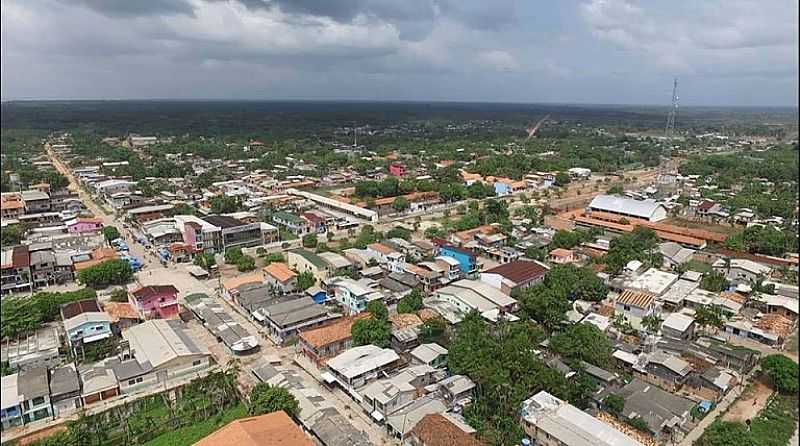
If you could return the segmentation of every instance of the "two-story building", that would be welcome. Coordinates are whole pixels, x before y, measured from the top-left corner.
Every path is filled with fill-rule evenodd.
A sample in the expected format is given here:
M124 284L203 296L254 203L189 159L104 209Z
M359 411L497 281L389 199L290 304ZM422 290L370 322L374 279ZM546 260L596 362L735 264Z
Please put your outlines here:
M380 374L394 369L400 364L400 358L394 350L381 348L373 345L364 345L351 348L328 360L327 365L329 372L323 375L323 380L332 383L337 383L352 395L356 394L355 390L379 378Z
M348 314L353 315L365 311L369 302L376 300L383 301L386 297L382 292L372 288L368 279L354 280L347 277L338 277L329 282L329 287L332 288L335 300L346 309Z
M294 291L296 283L297 273L291 270L286 263L280 262L273 262L263 268L262 269L263 281L275 290L282 294L288 293Z
M478 256L475 252L449 244L442 244L438 246L437 255L454 259L459 263L459 268L464 276L469 278L474 277L478 274L481 266L478 261Z
M283 228L294 235L301 236L312 231L312 226L309 221L301 217L291 213L283 211L272 213L272 221L278 226Z
M339 319L321 326L303 330L298 335L300 353L312 361L320 368L327 360L352 347L352 335L351 333L353 324L356 320L368 317L365 313L360 315L350 316Z
M12 248L3 248L0 254L0 289L3 293L21 290L31 290L33 285L30 264L30 254L27 246L16 246Z
M292 250L287 252L287 263L290 268L300 273L307 272L311 273L314 278L318 281L325 280L329 275L328 264L320 257L317 254L303 248Z
M149 285L133 290L129 292L129 302L139 313L143 319L152 319L157 318L164 319L176 317L179 311L177 299L178 291L173 285Z
M0 419L3 429L26 424L53 416L52 407L50 401L50 392L48 376L48 369L44 367L37 367L1 377L2 383L0 391L2 395L2 404L0 408Z
M406 255L382 243L372 243L367 246L367 250L374 254L378 261L378 263L390 272L402 272L404 263L406 262Z
M86 344L98 341L112 336L111 318L106 312L102 311L97 300L93 298L71 302L60 306L60 312L67 340L72 348L76 349L82 344Z
M655 310L656 300L653 294L646 292L631 290L625 290L616 298L615 308L616 312L622 314L627 321L636 329L640 329L642 319L652 314Z

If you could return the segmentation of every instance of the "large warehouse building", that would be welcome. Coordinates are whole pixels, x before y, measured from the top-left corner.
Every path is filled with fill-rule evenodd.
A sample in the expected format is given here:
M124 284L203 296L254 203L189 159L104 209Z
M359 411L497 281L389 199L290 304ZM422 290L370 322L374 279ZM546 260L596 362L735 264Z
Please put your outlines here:
M650 222L657 222L667 218L667 210L663 205L652 201L643 201L622 197L607 195L599 195L593 199L589 205L589 211L595 211L604 212L630 218L636 218L646 220Z

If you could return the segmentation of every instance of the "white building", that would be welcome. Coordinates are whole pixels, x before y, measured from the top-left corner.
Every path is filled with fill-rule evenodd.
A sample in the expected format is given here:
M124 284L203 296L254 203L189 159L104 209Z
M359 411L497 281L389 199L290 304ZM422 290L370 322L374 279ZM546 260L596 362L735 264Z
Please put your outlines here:
M599 195L591 201L588 207L591 211L606 212L624 217L642 219L652 222L660 221L667 218L667 209L662 204L651 201L644 201L608 195Z
M349 349L329 360L327 364L330 373L323 374L323 379L331 383L336 382L353 394L354 390L365 385L379 377L379 373L396 367L400 359L397 353L391 349L385 349L372 345L364 345Z
M642 446L642 444L594 417L544 391L542 391L522 403L521 422L524 430L536 445L545 446Z

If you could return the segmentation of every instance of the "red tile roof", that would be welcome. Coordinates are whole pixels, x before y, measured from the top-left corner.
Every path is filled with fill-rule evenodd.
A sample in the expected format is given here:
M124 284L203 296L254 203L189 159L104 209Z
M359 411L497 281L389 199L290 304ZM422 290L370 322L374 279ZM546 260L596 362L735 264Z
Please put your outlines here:
M421 441L424 446L483 446L484 443L475 438L474 435L466 433L444 416L440 414L429 414L422 418L412 430L412 435Z
M146 299L153 296L166 293L178 295L178 289L172 285L153 285L151 286L145 286L131 292L134 297L138 299Z
M230 445L243 446L313 446L314 444L298 425L283 411L278 411L254 417L245 418L233 421L215 432L197 442L192 446L226 446Z

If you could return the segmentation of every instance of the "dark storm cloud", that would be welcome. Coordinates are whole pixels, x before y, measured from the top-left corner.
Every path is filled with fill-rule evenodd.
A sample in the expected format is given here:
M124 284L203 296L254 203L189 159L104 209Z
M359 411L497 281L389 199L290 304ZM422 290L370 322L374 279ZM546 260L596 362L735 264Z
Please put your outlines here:
M148 16L183 14L189 15L193 14L193 9L190 3L185 0L60 0L66 4L80 4L109 17L125 17Z

